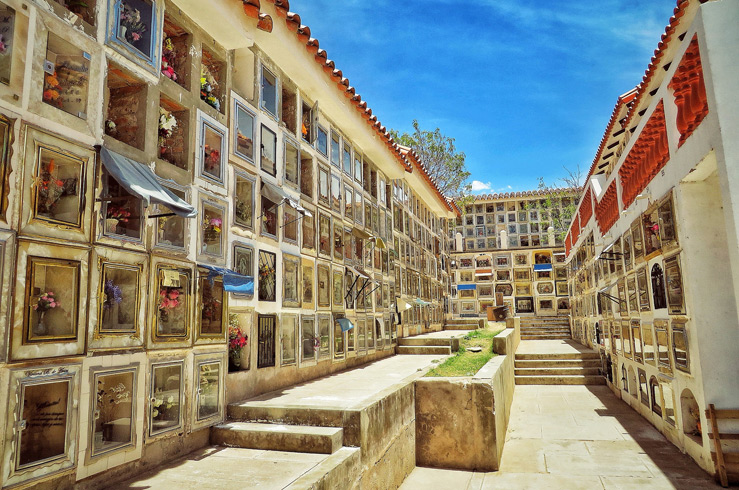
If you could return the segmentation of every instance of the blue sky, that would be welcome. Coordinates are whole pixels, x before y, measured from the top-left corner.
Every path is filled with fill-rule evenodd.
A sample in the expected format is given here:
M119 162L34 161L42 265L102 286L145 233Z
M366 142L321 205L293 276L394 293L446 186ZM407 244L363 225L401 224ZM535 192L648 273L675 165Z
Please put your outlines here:
M438 128L456 140L457 149L465 152L477 193L535 189L540 175L551 185L566 173L563 167L588 171L618 96L638 85L674 8L676 0L480 0L473 2L454 0L290 0L291 10L297 12L316 38L386 127L410 132L413 119L418 119L423 129Z

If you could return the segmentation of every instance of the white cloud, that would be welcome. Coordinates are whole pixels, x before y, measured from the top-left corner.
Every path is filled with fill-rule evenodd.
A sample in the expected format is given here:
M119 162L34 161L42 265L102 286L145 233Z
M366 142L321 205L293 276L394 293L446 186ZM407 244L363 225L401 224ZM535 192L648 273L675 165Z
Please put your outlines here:
M491 182L484 183L484 182L476 180L473 180L471 184L471 191L474 193L482 193L483 191L487 191L491 190Z

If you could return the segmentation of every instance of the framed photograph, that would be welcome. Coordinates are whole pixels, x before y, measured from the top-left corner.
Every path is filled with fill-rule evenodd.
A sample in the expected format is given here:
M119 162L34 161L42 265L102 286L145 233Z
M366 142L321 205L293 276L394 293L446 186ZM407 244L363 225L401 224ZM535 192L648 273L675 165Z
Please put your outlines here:
M683 290L680 266L678 256L673 256L665 260L665 281L667 293L668 306L670 314L685 314L684 301L684 294Z
M517 297L515 301L515 309L516 313L534 313L534 303L532 297Z
M542 295L546 295L553 294L554 292L554 283L550 282L545 282L541 283L537 283L537 293Z
M556 281L555 284L556 295L559 296L568 296L569 292L568 291L568 285L566 281Z
M498 293L502 293L504 297L505 296L512 296L513 294L513 286L509 283L502 283L500 284L496 284L495 287L495 292Z

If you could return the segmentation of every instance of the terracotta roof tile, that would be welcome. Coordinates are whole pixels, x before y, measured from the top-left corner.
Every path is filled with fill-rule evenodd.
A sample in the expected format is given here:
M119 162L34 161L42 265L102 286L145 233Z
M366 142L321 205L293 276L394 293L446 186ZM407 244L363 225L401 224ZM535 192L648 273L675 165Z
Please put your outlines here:
M271 16L261 13L259 16L257 26L258 29L271 33L273 28L273 22Z
M242 0L244 12L245 12L247 16L258 20L260 13L260 0Z

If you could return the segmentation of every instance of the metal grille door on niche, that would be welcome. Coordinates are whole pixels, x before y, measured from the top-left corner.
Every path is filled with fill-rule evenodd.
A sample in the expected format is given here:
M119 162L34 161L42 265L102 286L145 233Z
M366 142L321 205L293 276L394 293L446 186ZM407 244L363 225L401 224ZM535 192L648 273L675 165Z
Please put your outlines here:
M273 315L258 315L258 368L269 367L275 366L275 339L276 317Z

